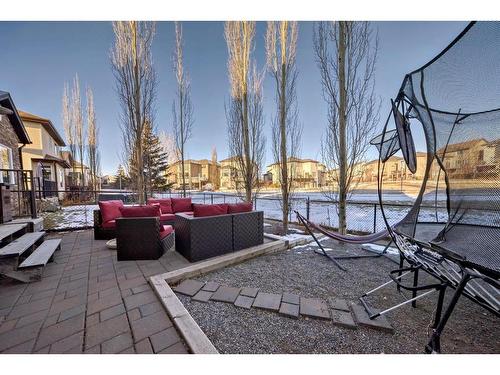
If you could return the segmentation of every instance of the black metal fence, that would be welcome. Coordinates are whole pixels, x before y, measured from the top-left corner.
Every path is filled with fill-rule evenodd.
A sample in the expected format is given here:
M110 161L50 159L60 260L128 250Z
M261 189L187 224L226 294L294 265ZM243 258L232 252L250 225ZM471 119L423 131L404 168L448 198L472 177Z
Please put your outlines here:
M107 191L53 191L50 198L37 198L37 207L38 215L44 219L44 226L46 230L73 230L93 227L93 211L98 208L98 200L121 199L126 204L138 204L137 194L129 191ZM385 226L380 206L377 201L348 201L347 206L347 229L352 232L371 233L383 230ZM333 228L338 228L338 206L337 202L324 199L316 199L306 196L293 198L291 204L291 210L297 210L314 222ZM261 194L254 197L254 205L255 209L264 211L265 219L282 220L281 203L279 197ZM239 197L233 194L213 192L188 192L187 195L191 197L193 203L215 204L220 203L235 203L240 201ZM406 203L394 203L384 204L384 211L388 220L392 225L402 219L411 207L411 202ZM421 214L425 221L446 221L446 208L430 206L422 209ZM181 197L179 192L155 192L152 197L158 198ZM296 222L295 216L290 212L290 222Z

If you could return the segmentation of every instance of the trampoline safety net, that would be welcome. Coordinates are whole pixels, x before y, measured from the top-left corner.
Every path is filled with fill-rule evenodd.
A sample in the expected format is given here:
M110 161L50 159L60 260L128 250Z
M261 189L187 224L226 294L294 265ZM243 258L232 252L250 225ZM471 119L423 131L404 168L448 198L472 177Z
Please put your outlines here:
M497 278L500 273L500 172L500 22L478 22L470 24L448 47L425 66L406 75L391 112L396 127L392 128L392 121L387 121L383 133L371 142L377 145L380 155L380 169L389 158L399 150L410 170L420 171L423 176L419 192L414 204L403 220L394 227L393 231L440 248L473 268ZM419 226L425 224L420 214L422 203L438 192L444 193L447 217L441 221L430 237L427 231L419 231ZM412 132L417 127L421 127L425 137L426 157L416 160ZM379 191L383 193L383 181L379 180Z

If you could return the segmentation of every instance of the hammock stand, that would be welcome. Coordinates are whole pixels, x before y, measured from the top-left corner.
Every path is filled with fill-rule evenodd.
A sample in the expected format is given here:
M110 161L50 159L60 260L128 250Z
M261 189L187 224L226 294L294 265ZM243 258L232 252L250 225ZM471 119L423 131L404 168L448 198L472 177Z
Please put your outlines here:
M377 258L385 255L392 242L392 240L386 245L383 251L378 254L370 255L331 256L326 251L311 229L311 227L322 234L328 237L338 241L353 244L363 244L380 240L389 236L389 232L386 230L381 231L373 234L360 236L344 235L326 230L318 225L312 222L306 218L297 211L294 211L298 220L306 229L309 235L311 235L318 246L321 250L321 252L316 251L317 253L325 256L329 259L340 269L344 271L348 271L337 261L342 260L368 258Z

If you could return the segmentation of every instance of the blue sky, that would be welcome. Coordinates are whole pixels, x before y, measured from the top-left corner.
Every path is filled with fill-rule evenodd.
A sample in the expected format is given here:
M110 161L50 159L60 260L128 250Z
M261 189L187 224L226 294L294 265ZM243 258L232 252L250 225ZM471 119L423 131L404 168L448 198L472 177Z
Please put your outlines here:
M114 80L110 67L109 52L113 42L112 25L108 22L0 22L0 90L10 92L18 108L50 119L63 135L61 119L61 99L64 82L70 81L78 72L82 89L87 85L93 88L97 120L100 127L101 158L104 173L114 173L120 161L121 139L119 127L119 105L114 90ZM229 86L227 75L227 52L223 32L223 22L184 22L185 64L190 76L195 120L192 138L187 146L187 157L192 158L209 158L212 146L217 148L219 160L228 156L224 103L228 100ZM379 34L379 50L376 73L376 91L382 100L381 117L385 117L389 107L389 99L397 93L405 74L423 65L440 51L466 26L467 22L373 22ZM319 73L315 63L312 42L313 22L300 22L297 55L298 80L297 85L299 120L304 126L301 157L320 159L320 141L326 125L326 109L322 98ZM171 132L171 109L175 85L171 62L174 40L173 22L159 22L153 46L153 58L158 77L157 111L156 124L159 130ZM264 85L266 128L266 134L269 141L271 119L275 110L272 81L268 75ZM257 26L255 56L258 66L262 67L265 61L264 40L266 22L259 22ZM268 140L266 165L273 160ZM416 140L418 147L422 140ZM370 156L375 157L374 149Z

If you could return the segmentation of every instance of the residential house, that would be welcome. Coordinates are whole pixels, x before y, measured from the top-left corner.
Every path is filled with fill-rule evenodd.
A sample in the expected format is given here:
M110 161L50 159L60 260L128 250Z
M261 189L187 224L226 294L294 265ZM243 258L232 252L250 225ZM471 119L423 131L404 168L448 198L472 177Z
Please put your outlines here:
M83 185L83 187L88 188L91 184L91 176L90 169L87 165L83 164L83 175L82 172L82 164L76 160L73 156L70 151L61 151L61 157L71 166L65 170L65 176L66 186L70 189L80 189Z
M239 189L243 188L244 184L243 172L242 171L237 156L233 156L220 161L220 189L225 190L232 190ZM258 178L259 173L256 174L256 178ZM258 167L256 164L255 167L258 171Z
M220 166L216 161L212 161L207 159L197 160L188 159L184 161L184 169L186 188L189 189L204 189L210 187L213 189L217 189L219 184L219 174ZM167 173L167 182L173 184L173 188L178 189L182 188L182 165L181 161L177 161L168 165Z
M36 188L44 191L46 196L53 196L57 195L61 198L65 197L63 192L66 188L65 177L65 169L71 166L61 157L60 148L65 146L65 142L56 129L50 120L24 111L19 110L19 115L30 138L32 143L22 148L22 161L23 169L32 170Z
M500 166L500 140L488 141L483 138L463 142L453 143L439 149L437 153L442 156L445 151L443 162L449 178L453 178L466 179L479 177L484 178L497 176L497 171Z
M0 91L0 184L9 186L10 190L23 190L27 188L25 181L19 171L23 168L21 157L21 149L32 142L23 124L12 98L8 92ZM0 209L2 212L1 221L10 219L11 213L28 214L29 203L23 199L19 200L18 194L12 194L10 199L2 195L0 202ZM10 214L8 209L4 210L4 203L13 207Z
M303 189L313 189L325 186L327 178L326 168L325 165L315 160L309 159L301 159L292 157L288 159L287 167L289 175L292 176L292 184L294 188ZM272 178L272 185L279 186L280 167L277 162L267 166L267 173L270 173Z
M29 135L26 130L14 103L8 92L0 91L0 169L16 169L18 170L23 168L21 157L21 149L31 142ZM16 183L14 174L7 171L0 172L0 183L8 184L12 184Z
M114 175L105 175L101 176L101 185L102 187L106 187L108 188L114 185L116 180L116 176Z

